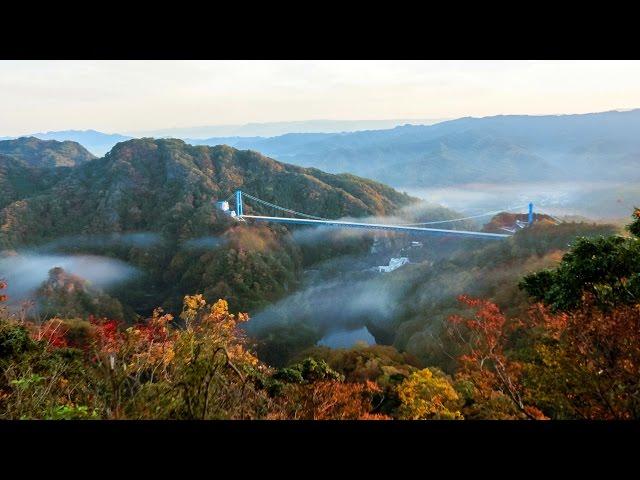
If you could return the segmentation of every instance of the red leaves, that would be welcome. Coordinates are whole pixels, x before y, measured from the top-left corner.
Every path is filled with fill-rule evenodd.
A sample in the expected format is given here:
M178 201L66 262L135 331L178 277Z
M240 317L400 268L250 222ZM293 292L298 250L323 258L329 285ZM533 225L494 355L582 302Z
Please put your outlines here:
M529 325L532 327L540 326L544 328L546 335L555 340L559 340L561 336L565 331L568 325L569 319L569 315L565 313L552 314L542 303L538 303L529 308Z
M110 353L117 351L124 340L124 336L119 331L119 323L117 320L97 319L90 315L89 321L95 328L95 340L99 349L102 351Z
M160 316L158 311L154 316L146 321L146 323L141 323L134 326L134 329L142 339L148 343L155 342L163 343L169 340L169 331L167 327L168 322L173 318L169 316Z
M69 345L65 336L68 330L68 329L60 319L53 319L42 324L31 330L31 334L34 339L45 342L49 348L64 348Z
M454 325L464 325L469 333L467 344L470 350L459 358L461 364L468 367L475 364L482 370L487 359L504 361L503 346L506 334L505 327L506 320L498 306L486 300L480 299L474 299L464 295L458 297L459 301L475 310L473 318L466 318L456 315L449 318Z
M640 305L622 305L604 310L595 305L593 299L586 296L578 309L569 313L553 313L541 304L533 305L525 322L507 321L496 305L481 299L459 298L462 302L475 310L472 318L457 316L450 319L465 351L459 358L458 378L472 382L474 389L474 400L487 403L492 395L502 395L509 399L520 414L532 419L544 418L544 413L529 403L533 402L548 406L568 417L591 419L636 419L640 408L638 372L640 368ZM521 326L527 327L519 333L526 334L530 346L528 355L535 355L528 364L514 360L512 354L506 354L512 329Z
M0 281L0 291L6 289L7 287L7 283L1 280ZM8 297L7 295L1 294L0 295L0 302L4 302L7 301Z
M470 318L455 315L450 318L451 322L458 331L458 338L462 339L466 352L458 358L460 366L457 375L459 379L470 381L474 386L478 400L488 402L498 393L507 397L521 414L526 418L535 419L545 418L543 414L534 407L524 404L525 390L522 385L522 365L518 362L509 359L504 353L511 331L518 326L518 322L508 323L497 305L484 299L476 299L462 295L457 299L474 310L474 316ZM459 326L464 326L466 331L464 333L459 330Z

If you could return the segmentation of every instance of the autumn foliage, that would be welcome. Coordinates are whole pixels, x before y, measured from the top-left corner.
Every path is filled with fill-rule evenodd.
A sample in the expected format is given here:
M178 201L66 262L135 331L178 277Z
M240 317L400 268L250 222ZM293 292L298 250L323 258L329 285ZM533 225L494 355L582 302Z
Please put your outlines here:
M539 362L531 368L540 400L547 400L555 416L567 418L627 420L640 418L640 375L640 305L622 305L612 309L602 310L594 306L593 299L586 297L583 304L578 310L568 313L554 314L539 304L530 312L535 324L543 327L544 336L536 347Z
M398 413L399 418L413 420L451 420L464 419L459 410L460 406L460 397L448 378L440 370L427 368L413 373L398 386L398 393L401 403Z
M606 237L578 240L571 251L559 260L559 267L526 277L525 289L536 302L527 309L504 310L494 301L461 295L459 305L445 323L442 348L451 360L446 366L420 364L417 359L388 345L360 346L345 351L314 347L282 368L273 368L259 359L243 327L249 316L231 313L225 299L209 305L203 295L186 296L177 318L157 308L148 319L132 324L109 318L52 318L42 323L29 323L12 316L0 302L0 419L238 419L367 420L390 419L422 420L485 419L542 420L547 419L640 420L640 305L634 289L640 278L639 237ZM637 210L630 232L640 234L640 214ZM7 287L0 281L0 293Z
M372 407L372 396L380 391L380 387L373 382L368 381L363 383L344 382L339 380L323 380L309 383L288 385L282 393L282 403L277 411L269 415L269 419L281 419L332 420L379 420L390 419L387 415L371 413Z
M534 305L524 321L508 321L496 305L486 301L462 297L461 301L475 310L471 318L451 317L453 330L465 347L465 353L459 357L460 367L455 377L461 384L469 387L468 402L464 409L473 415L486 418L489 411L494 418L517 418L540 419L549 418L613 419L624 420L640 418L640 399L636 396L640 385L638 373L640 362L640 305L622 305L612 309L601 309L586 295L580 308L569 313L555 313L541 304ZM527 338L530 348L517 359L515 350L508 351L514 344L513 338L519 335Z
M419 420L468 419L537 419L556 418L607 419L639 419L640 412L638 367L640 363L640 305L625 305L603 310L586 295L580 308L571 312L555 312L541 304L533 305L525 319L507 318L495 303L463 296L459 299L470 311L470 315L453 315L449 322L449 333L458 343L461 350L453 376L433 367L426 368L382 366L370 380L348 380L322 360L308 358L287 368L273 369L259 360L251 350L249 342L240 327L249 317L230 313L223 299L209 306L201 295L186 296L178 321L158 308L148 320L129 326L116 320L92 318L88 322L55 318L38 325L19 323L6 318L0 322L0 404L2 418L213 419L221 418L240 419L376 420L393 418ZM362 350L359 355L387 354L386 350Z
M545 419L545 415L527 401L527 393L523 385L523 366L521 362L513 360L506 355L505 348L511 332L520 325L516 322L509 323L498 307L489 301L461 296L459 300L474 310L474 316L468 319L454 314L450 319L454 332L465 346L466 351L459 359L460 368L457 373L457 379L472 386L473 402L482 407L492 405L491 410L495 410L501 418ZM511 409L495 408L501 404L507 404Z
M345 382L342 376L320 363L311 360L303 363L300 370L290 369L280 373L264 364L252 353L240 325L248 320L247 314L231 314L224 299L209 306L201 295L185 296L183 309L178 321L158 308L147 321L130 326L116 320L92 318L80 325L73 321L55 318L40 324L23 324L5 319L0 321L0 345L2 376L0 380L0 405L3 418L213 419L289 418L294 419L382 419L386 416L373 413L372 396L380 390L373 382Z

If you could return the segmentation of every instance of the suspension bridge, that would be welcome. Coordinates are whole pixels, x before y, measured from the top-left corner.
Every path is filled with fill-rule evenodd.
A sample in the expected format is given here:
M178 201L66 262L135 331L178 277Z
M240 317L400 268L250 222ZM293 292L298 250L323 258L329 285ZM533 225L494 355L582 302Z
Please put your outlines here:
M218 208L234 218L241 221L251 220L264 222L283 223L297 225L310 225L343 228L352 228L393 231L414 234L421 234L452 237L466 237L488 239L505 239L511 237L518 227L523 228L532 224L534 219L533 204L524 205L503 210L455 219L409 224L392 224L359 222L324 218L300 212L271 203L244 192L238 190L225 200L217 202ZM508 210L528 208L528 222L517 221L513 229L503 229L509 232L504 234L473 231L447 229L428 227L426 225L446 224L496 214ZM248 215L244 213L244 198L280 212L290 216L278 216ZM230 210L229 201L235 197L235 210Z

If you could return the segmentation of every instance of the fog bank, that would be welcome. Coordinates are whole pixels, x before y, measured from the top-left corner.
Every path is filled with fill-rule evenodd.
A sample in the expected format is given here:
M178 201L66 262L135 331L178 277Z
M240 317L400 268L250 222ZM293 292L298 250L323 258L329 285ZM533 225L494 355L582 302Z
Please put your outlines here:
M7 292L10 304L15 304L28 298L48 277L49 270L55 267L60 267L69 273L81 277L100 289L107 289L134 276L139 270L124 262L111 258L89 255L71 255L39 254L31 252L26 252L8 256L0 257L0 277L8 282Z

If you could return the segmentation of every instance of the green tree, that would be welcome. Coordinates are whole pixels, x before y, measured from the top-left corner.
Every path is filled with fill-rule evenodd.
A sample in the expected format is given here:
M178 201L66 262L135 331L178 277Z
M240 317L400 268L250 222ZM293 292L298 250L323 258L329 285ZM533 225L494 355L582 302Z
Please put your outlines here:
M537 301L543 302L555 311L567 311L575 309L580 305L585 294L591 295L598 306L608 308L621 304L634 304L640 300L640 232L640 213L637 209L634 213L634 221L627 227L633 237L613 236L604 236L592 239L579 238L568 253L564 255L560 264L556 269L549 269L525 276L519 286Z

